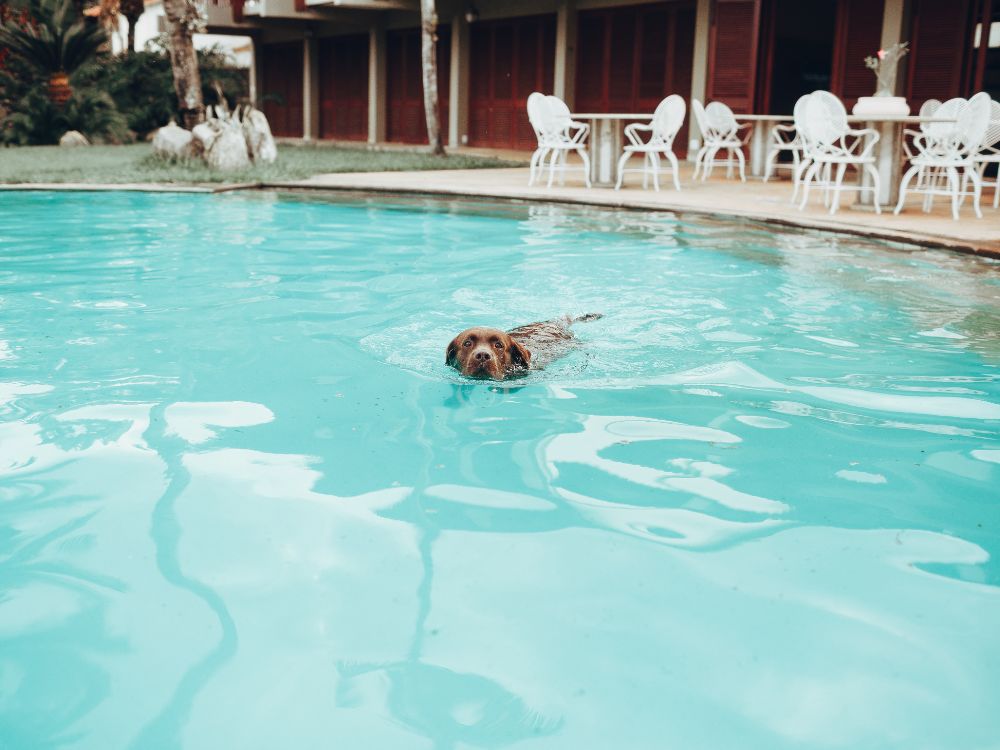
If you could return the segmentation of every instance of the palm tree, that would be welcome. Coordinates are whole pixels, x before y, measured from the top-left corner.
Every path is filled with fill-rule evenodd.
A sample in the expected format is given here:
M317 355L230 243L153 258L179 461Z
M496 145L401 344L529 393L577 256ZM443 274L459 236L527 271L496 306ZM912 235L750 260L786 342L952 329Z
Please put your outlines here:
M143 15L145 8L144 0L119 0L119 13L126 19L127 25L127 42L126 51L130 53L135 51L135 28L139 18Z
M119 19L124 18L127 25L127 34L126 53L135 52L135 28L139 18L143 15L145 8L144 0L100 0L98 4L101 20L112 30L117 30L119 26Z
M422 60L424 102L428 139L431 151L434 155L444 155L444 150L441 137L438 96L437 60L436 49L437 36L436 32L437 22L435 7L435 0L421 0Z
M204 120L204 108L197 57L193 43L193 34L203 28L203 20L195 0L164 0L164 8L169 28L169 50L175 91L184 127L189 129Z
M68 78L92 59L107 41L107 36L103 29L81 18L73 0L34 0L29 11L33 22L21 25L10 20L0 23L0 48L5 48L47 79L48 95L51 101L61 106L74 94Z

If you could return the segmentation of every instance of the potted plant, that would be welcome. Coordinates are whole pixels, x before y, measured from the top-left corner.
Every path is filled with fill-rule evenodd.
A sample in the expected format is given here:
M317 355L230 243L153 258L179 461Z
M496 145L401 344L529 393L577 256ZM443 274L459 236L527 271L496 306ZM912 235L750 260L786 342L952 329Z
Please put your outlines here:
M908 42L895 43L890 49L880 49L875 56L870 56L865 59L866 66L874 72L877 78L877 87L874 96L860 97L852 110L855 115L888 115L907 116L911 110L904 97L894 95L899 60L908 53Z

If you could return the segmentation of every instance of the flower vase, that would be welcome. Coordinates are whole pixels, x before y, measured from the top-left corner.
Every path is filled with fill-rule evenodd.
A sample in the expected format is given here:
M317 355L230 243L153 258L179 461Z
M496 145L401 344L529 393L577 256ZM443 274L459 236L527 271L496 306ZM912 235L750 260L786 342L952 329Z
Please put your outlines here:
M909 115L910 108L904 97L881 95L860 97L854 106L852 111L855 116L876 116L880 117L895 116L903 117Z

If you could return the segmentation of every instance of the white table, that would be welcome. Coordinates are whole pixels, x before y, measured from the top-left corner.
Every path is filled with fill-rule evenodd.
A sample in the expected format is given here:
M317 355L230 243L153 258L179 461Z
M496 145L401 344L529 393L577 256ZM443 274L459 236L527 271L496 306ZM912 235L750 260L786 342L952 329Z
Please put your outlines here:
M623 126L626 121L636 121L651 122L653 114L603 113L571 113L573 120L588 120L590 125L589 144L589 154L591 162L591 183L600 186L614 186L617 178L617 163L623 151Z
M908 125L936 122L954 122L954 119L916 116L851 116L846 119L849 124L872 128L879 133L880 138L874 150L875 165L880 177L879 205L893 209L898 198L902 162L901 153L903 128ZM744 115L735 115L737 121L753 122L754 128L750 143L750 174L757 177L763 177L765 169L768 147L771 141L774 126L795 122L791 115ZM858 193L857 205L873 206L873 195L871 191ZM870 184L870 178L861 174L862 184Z
M782 115L764 115L744 114L735 116L738 122L749 122L753 124L753 128L750 140L749 171L751 176L762 178L765 173L768 148L771 141L774 127L780 124L788 124L794 122L793 117Z

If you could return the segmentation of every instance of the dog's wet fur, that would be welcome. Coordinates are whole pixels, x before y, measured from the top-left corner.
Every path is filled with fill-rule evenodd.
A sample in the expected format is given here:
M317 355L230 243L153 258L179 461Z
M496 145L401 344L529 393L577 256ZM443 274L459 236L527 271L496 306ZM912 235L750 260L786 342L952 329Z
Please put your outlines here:
M601 319L601 314L593 313L573 318L568 316L555 320L532 323L506 331L485 327L468 328L453 339L446 349L446 364L453 367L466 376L481 379L502 380L523 376L530 369L542 369L548 364L571 351L577 345L571 326L575 323Z

